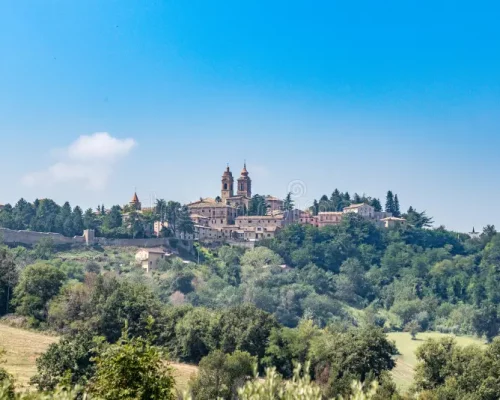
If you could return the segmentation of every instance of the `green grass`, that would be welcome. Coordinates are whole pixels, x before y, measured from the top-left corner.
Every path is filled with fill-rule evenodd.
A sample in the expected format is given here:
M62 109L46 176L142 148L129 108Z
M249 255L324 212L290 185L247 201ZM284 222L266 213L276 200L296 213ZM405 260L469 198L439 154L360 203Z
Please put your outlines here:
M399 388L404 391L408 389L413 382L414 373L414 369L417 364L417 359L415 355L415 352L419 346L423 344L428 339L437 339L447 337L454 337L458 345L463 346L473 345L474 344L483 346L485 342L477 338L464 336L457 336L449 334L445 334L436 332L431 332L419 333L417 336L417 340L412 340L409 333L401 332L388 333L388 338L394 341L401 355L397 356L397 364L392 373L394 379Z

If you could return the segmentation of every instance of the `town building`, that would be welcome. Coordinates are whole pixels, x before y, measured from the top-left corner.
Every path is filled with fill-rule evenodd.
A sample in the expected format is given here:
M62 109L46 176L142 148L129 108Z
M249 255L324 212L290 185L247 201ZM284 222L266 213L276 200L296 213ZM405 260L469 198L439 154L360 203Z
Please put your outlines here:
M142 249L138 250L135 257L136 262L141 265L145 272L149 272L158 268L159 262L164 259L166 254L165 250L161 249Z
M320 227L328 226L332 225L336 225L340 224L345 213L341 212L319 212L315 219L316 219L315 226Z
M402 218L394 217L390 216L392 217L388 217L380 219L380 221L386 229L387 228L392 228L392 227L406 224L406 219Z

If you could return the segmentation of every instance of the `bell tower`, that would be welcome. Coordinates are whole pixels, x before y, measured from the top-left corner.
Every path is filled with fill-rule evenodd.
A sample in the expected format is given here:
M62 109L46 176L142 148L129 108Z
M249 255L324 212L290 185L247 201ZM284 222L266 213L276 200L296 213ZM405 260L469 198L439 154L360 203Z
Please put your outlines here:
M233 197L233 192L234 194L233 188L234 180L228 164L228 166L222 176L221 198L224 200L229 199L227 198Z
M251 198L251 180L249 176L249 174L246 168L246 163L245 161L244 166L239 179L238 178L238 183L237 194L241 196L244 196L248 198Z

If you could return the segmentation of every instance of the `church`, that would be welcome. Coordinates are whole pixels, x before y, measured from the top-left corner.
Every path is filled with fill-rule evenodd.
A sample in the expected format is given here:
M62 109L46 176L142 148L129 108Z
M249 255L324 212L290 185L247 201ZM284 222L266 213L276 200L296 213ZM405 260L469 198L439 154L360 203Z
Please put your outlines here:
M227 238L236 238L250 240L274 236L275 230L282 225L283 218L282 211L283 201L270 196L265 197L269 215L263 216L247 216L246 212L252 195L252 182L245 162L239 177L236 182L236 195L235 191L235 179L228 165L222 175L220 195L215 198L203 198L187 205L191 218L195 224L195 228L198 238L216 240Z

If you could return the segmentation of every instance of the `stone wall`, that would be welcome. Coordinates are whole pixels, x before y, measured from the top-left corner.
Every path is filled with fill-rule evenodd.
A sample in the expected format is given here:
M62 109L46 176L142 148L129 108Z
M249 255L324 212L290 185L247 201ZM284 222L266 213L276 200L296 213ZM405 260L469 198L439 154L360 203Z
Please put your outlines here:
M99 237L95 237L94 243L103 246L122 246L145 247L157 247L169 245L168 239L164 238L132 239L114 239Z
M66 237L57 233L46 233L22 230L20 231L0 228L0 241L9 245L26 245L31 246L35 245L43 238L52 238L54 245L75 245L80 246L98 244L103 246L157 247L164 246L181 248L192 253L193 245L192 240L187 240L175 239L175 246L171 246L169 238L128 239L111 239L100 237L95 237L93 231L85 231L84 236Z
M0 228L0 239L6 244L14 245L19 244L30 245L34 245L39 242L43 238L51 238L56 246L57 245L85 244L85 238L82 236L76 236L72 238L63 236L63 235L56 233L46 233L22 230L13 230L2 228Z

